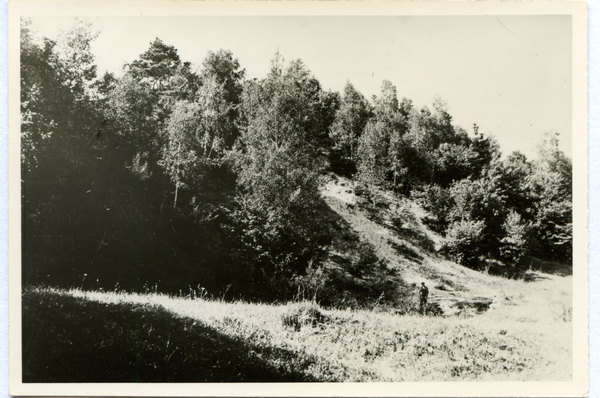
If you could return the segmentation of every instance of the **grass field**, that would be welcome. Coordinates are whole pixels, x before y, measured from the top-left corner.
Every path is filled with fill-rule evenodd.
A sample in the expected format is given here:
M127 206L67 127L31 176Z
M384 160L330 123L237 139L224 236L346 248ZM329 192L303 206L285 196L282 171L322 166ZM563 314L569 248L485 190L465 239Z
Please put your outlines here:
M567 280L547 280L532 288L537 294L506 297L504 301L482 315L466 318L458 316L446 317L401 316L385 311L324 310L314 303L304 302L279 305L232 303L210 300L171 297L159 294L140 295L136 294L55 290L47 288L27 289L23 295L23 360L24 382L115 382L290 381L329 381L570 380L572 376L571 312L568 302Z

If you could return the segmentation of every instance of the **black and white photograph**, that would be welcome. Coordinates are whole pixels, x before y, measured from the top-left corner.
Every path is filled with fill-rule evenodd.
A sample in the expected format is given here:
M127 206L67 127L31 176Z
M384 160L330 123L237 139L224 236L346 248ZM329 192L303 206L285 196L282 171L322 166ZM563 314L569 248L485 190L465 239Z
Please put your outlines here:
M580 2L424 4L359 2L122 3L106 2L44 4L17 0L9 4L10 383L12 395L214 395L561 396L586 393L588 380L587 243L586 6Z

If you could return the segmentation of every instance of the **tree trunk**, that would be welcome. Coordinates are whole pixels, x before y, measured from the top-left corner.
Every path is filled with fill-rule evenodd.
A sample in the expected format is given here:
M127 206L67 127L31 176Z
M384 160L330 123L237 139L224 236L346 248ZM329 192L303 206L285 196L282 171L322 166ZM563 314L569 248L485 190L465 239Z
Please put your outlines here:
M177 155L178 159L176 175L176 180L175 187L176 185L174 200L174 208L176 208L177 198L178 194L179 180L179 172L180 154L181 142L179 142Z

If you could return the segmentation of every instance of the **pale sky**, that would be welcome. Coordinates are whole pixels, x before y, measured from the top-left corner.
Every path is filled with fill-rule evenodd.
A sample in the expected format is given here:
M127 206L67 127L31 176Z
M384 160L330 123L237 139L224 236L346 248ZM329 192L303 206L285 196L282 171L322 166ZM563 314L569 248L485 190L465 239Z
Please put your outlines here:
M473 123L478 123L481 132L494 135L505 155L518 149L532 159L544 131L553 130L560 133L561 149L570 157L572 149L572 33L571 16L335 16L227 17L92 17L88 19L100 33L93 46L100 73L107 70L120 75L123 64L138 58L156 37L178 49L182 61L189 61L198 69L208 50L230 49L247 73L248 78L262 78L267 75L270 61L278 48L287 61L300 58L320 82L323 88L342 91L347 79L367 98L378 94L385 78L396 86L399 99L407 96L417 107L430 106L437 95L446 101L455 123L471 133ZM73 24L70 18L34 17L32 26L42 35L55 38L60 29L67 29Z

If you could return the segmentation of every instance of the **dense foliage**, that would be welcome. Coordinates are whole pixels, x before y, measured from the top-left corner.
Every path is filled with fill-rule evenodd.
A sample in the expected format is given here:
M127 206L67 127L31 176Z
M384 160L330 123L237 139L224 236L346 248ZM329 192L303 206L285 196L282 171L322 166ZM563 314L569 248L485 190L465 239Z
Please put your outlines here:
M540 146L540 160L530 161L517 152L502 160L497 142L473 129L473 135L453 124L446 104L438 97L432 107L415 108L410 99L399 100L394 84L384 80L380 95L369 101L348 81L342 94L325 90L300 59L287 64L277 53L264 80L247 80L239 62L230 51L209 52L198 72L180 58L177 49L157 38L141 56L125 65L121 77L108 74L98 77L90 46L96 35L89 24L81 21L56 41L35 38L26 19L21 24L21 135L23 283L112 289L118 287L141 291L153 287L172 293L202 286L216 293L263 299L287 297L298 285L298 280L312 280L326 261L335 230L318 190L320 175L329 170L417 199L430 214L425 223L446 237L445 253L464 265L484 270L490 258L512 268L520 268L526 255L567 262L572 256L572 162L559 150L556 135L550 135ZM381 264L371 248L357 248L360 258L348 272L362 278L373 264Z

